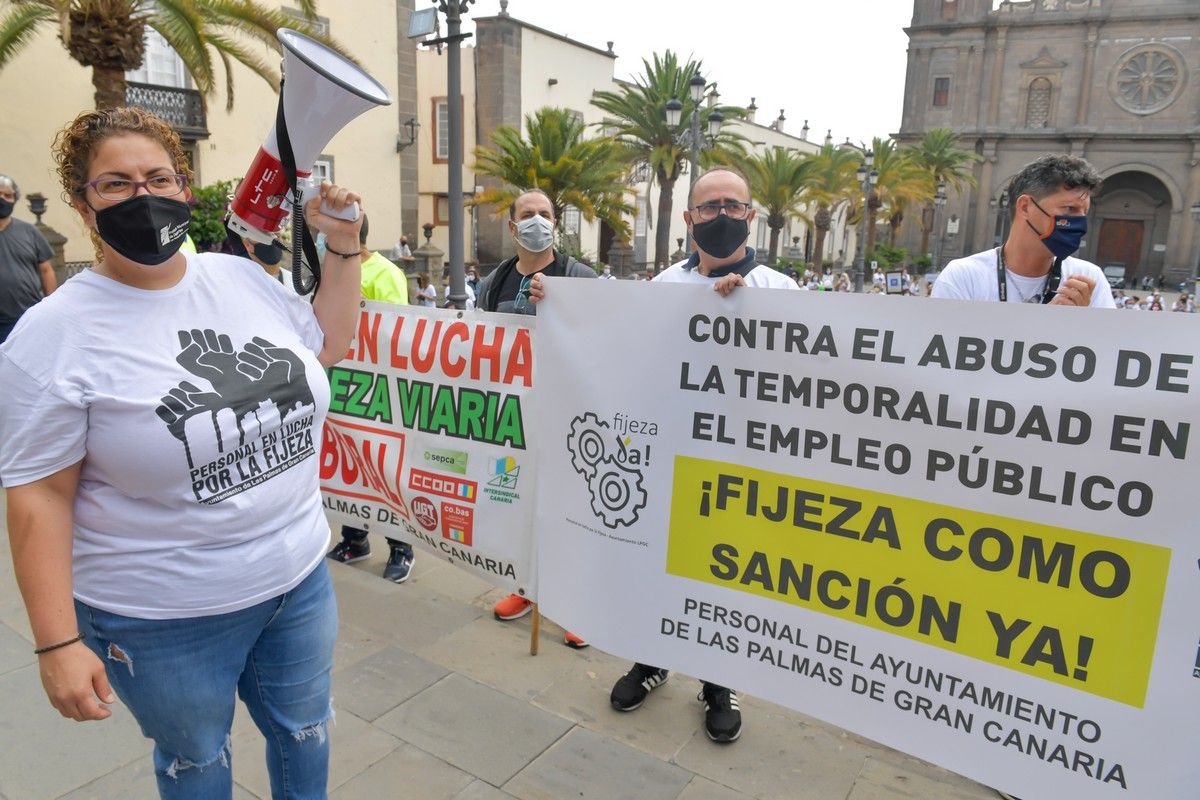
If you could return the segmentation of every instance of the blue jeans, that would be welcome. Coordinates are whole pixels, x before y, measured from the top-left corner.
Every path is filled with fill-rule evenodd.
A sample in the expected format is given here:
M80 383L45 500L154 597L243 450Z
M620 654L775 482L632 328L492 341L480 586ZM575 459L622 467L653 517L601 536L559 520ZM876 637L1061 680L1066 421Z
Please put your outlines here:
M293 590L249 608L227 614L168 620L148 620L120 616L75 601L79 627L87 644L105 664L112 688L138 721L144 735L154 741L153 759L160 797L226 800L232 796L230 733L237 695L241 697L264 738L273 799L326 798L329 754L328 724L332 719L330 677L338 624L336 601L324 560Z

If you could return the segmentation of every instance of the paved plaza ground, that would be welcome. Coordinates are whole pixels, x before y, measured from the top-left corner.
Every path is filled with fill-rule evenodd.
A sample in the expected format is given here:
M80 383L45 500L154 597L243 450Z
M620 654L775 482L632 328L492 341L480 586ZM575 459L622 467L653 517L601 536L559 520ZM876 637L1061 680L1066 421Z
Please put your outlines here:
M594 648L576 652L562 645L560 627L544 622L539 656L529 656L531 617L507 624L494 621L490 607L502 594L445 562L419 552L412 579L400 586L378 578L387 552L380 540L371 559L352 566L330 565L340 605L341 630L336 651L330 797L334 800L479 800L596 798L600 800L736 800L744 798L792 800L992 800L996 793L957 775L752 696L743 695L744 734L734 745L713 745L702 732L697 680L676 674L635 713L621 714L609 708L608 691L628 665ZM26 619L7 555L0 559L0 696L6 701L0 740L0 799L137 800L156 797L147 741L119 703L109 721L81 724L63 719L48 705L41 687ZM235 799L270 798L260 735L240 707L233 734Z

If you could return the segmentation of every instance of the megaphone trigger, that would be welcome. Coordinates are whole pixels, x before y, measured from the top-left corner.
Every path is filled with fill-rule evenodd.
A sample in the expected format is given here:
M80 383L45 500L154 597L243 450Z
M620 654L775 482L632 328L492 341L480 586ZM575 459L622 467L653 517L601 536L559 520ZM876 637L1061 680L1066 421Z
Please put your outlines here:
M334 218L350 221L358 219L360 211L358 202L353 202L340 209L334 209L327 202L322 201L320 208L321 213ZM305 206L314 198L319 196L320 189L311 178L303 178L298 181L298 186L301 190L301 202Z

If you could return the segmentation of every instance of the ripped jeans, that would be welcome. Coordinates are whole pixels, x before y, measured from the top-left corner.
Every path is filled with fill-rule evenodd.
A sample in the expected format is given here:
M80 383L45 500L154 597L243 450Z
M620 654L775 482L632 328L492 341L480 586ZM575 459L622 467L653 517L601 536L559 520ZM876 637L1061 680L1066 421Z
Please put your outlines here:
M79 627L88 646L103 660L113 689L141 726L143 734L154 741L153 759L160 797L199 800L228 800L232 794L230 735L237 695L241 697L264 738L273 798L295 800L326 797L329 755L328 725L331 720L331 669L338 624L336 602L324 559L313 572L291 591L249 608L227 614L179 619L149 620L120 616L75 601Z

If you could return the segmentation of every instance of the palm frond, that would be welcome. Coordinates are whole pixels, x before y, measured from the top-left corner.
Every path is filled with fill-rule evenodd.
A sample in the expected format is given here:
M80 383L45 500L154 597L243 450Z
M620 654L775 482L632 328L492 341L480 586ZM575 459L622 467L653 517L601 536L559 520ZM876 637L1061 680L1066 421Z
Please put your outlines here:
M33 39L42 24L57 22L58 14L53 4L26 2L16 5L0 22L0 68L2 68L25 48Z

